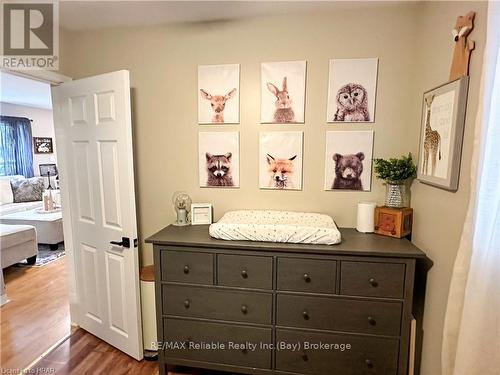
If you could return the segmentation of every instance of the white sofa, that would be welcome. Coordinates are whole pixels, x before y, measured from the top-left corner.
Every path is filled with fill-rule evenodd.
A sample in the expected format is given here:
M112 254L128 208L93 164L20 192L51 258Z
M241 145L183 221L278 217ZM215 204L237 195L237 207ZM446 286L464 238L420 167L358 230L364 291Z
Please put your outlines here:
M27 258L29 264L34 264L38 253L37 238L35 227L28 225L14 225L0 224L0 251L1 269L5 268L17 263Z
M17 178L25 178L19 175L14 176L0 176L0 217L9 214L22 211L30 210L43 207L42 201L29 202L17 203L13 203L13 198L12 189L10 183L11 180Z
M0 273L0 306L8 302L9 302L6 291L3 275L3 269L26 259L29 264L35 264L38 251L36 231L34 227L29 225L12 225L0 224L0 262L1 266Z

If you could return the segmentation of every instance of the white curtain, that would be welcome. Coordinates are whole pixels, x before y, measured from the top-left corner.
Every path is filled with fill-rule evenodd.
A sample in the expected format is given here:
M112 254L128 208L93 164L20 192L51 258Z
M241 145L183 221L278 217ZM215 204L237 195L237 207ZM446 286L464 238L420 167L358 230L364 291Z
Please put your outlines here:
M476 123L471 175L472 179L469 207L451 281L444 329L442 359L443 375L500 375L500 48L500 2L489 1L487 38L481 82L481 94Z

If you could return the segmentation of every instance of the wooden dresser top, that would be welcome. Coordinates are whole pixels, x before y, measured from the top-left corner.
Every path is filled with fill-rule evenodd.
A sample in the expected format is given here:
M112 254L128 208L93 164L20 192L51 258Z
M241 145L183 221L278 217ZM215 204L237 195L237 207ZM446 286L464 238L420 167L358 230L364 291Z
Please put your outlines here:
M290 252L316 254L343 255L357 255L410 258L426 258L426 254L406 239L398 239L372 234L359 233L354 228L339 228L342 235L342 243L335 245L324 245L281 243L245 241L228 241L215 239L209 236L208 225L187 226L181 227L170 225L146 239L146 243L151 243L157 245L170 245L182 247L212 248L257 251Z

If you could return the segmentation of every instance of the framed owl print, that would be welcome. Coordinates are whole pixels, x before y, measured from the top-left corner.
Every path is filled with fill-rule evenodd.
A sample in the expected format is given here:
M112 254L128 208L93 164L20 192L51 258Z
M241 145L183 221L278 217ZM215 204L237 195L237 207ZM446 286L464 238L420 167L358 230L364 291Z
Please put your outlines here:
M342 122L374 122L375 116L375 108L378 68L378 58L365 58L363 59L334 59L329 61L329 81L327 115L327 122L331 123Z

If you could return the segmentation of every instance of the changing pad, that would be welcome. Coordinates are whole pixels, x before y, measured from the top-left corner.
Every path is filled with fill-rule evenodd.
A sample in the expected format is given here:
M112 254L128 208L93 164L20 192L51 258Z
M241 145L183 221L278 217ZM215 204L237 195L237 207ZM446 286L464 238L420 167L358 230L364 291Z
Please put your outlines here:
M341 235L335 223L331 217L323 214L284 211L262 210L239 210L228 212L216 223L210 225L209 232L212 237L225 240L240 240L274 242L314 244L324 244L329 245L341 243Z

